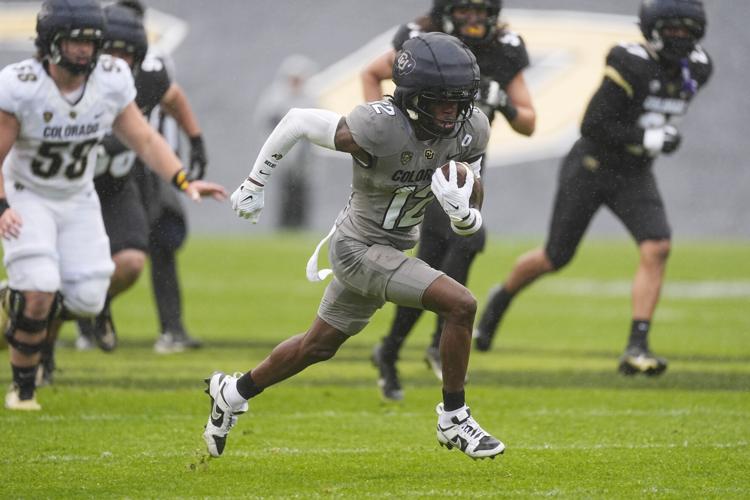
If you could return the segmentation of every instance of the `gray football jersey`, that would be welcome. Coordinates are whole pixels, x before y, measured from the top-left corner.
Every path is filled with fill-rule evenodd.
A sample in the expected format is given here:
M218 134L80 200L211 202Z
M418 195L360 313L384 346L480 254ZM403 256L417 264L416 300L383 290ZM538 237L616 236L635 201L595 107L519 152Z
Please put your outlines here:
M365 242L390 245L403 250L414 247L419 237L418 225L422 222L426 206L435 199L431 189L431 178L434 171L451 159L462 161L473 161L485 153L490 131L487 117L477 107L456 138L421 141L416 138L410 121L392 102L385 100L358 105L347 117L346 121L356 143L373 157L366 165L354 157L352 191L348 205L339 216L337 223L344 233Z

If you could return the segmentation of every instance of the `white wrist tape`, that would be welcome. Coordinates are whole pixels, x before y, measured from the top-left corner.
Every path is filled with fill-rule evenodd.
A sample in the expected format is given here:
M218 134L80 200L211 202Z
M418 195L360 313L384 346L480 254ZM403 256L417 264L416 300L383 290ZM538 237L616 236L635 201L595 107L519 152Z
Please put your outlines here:
M481 212L475 208L471 208L468 216L464 220L458 221L451 220L451 227L454 232L455 233L462 236L467 236L475 233L482 227L482 219Z
M341 117L339 114L326 110L292 108L275 128L263 145L253 166L249 178L260 185L264 186L278 164L286 154L301 138L305 138L314 144L330 149L335 150L334 140L337 127Z

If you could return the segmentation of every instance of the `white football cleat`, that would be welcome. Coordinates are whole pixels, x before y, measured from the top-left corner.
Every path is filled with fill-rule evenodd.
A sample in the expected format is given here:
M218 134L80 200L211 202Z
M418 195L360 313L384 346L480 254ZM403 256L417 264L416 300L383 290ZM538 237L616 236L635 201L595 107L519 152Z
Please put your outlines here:
M456 447L472 459L494 458L504 452L505 445L481 428L471 415L469 408L465 405L454 414L450 419L446 418L443 403L439 403L435 409L438 414L437 433L437 439L441 446L445 446L449 449Z
M5 408L10 410L33 411L39 411L41 408L34 395L29 399L20 399L19 390L17 386L14 383L9 389L9 390L5 397Z
M237 423L237 415L247 412L248 404L246 401L241 408L237 410L233 410L225 398L223 392L226 385L229 381L235 380L239 377L225 374L221 372L214 372L210 377L204 380L208 386L205 392L208 394L211 400L211 409L203 435L206 442L209 454L214 457L219 457L223 452L225 447L227 435L232 427Z

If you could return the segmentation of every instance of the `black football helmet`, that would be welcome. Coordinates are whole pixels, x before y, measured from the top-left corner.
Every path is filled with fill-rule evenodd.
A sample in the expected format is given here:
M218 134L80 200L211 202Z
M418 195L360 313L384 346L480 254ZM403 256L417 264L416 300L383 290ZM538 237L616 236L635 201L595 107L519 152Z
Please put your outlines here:
M36 29L37 35L35 42L39 55L64 68L74 74L88 74L96 67L99 51L101 47L103 32L105 24L103 13L97 0L45 0L37 17ZM65 39L84 40L94 41L95 50L91 61L80 64L69 60L62 55L61 41Z
M133 9L118 3L107 6L104 10L106 22L106 27L104 31L103 46L104 51L119 50L133 55L134 61L132 68L136 72L145 57L148 49L148 40L141 16Z
M492 39L496 33L499 14L502 6L500 0L434 0L431 12L431 16L435 25L441 28L443 32L456 36L469 45L485 42ZM479 37L474 37L467 35L462 35L460 21L454 18L453 11L457 7L472 7L485 8L487 11L487 18L485 22L485 31L483 36Z
M140 18L144 18L146 10L146 8L143 3L139 0L118 0L116 3L119 5L126 7L134 11Z
M694 49L697 42L704 36L707 22L702 0L643 0L640 7L639 16L639 23L641 31L651 47L667 62L677 62L688 57ZM683 28L691 35L687 37L669 36L664 30L669 28Z
M472 114L475 96L479 88L480 72L475 56L468 47L455 37L439 32L431 32L421 34L406 41L397 55L393 65L393 80L396 85L393 98L394 103L418 126L433 137L455 137ZM430 104L444 101L457 102L459 110L454 127L448 130L440 127L430 109Z

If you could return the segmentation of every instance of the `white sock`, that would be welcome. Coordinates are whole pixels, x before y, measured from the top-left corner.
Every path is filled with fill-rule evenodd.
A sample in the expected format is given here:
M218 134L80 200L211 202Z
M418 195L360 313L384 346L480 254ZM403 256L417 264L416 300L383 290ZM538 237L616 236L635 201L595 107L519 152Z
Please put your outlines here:
M451 419L460 413L465 412L470 408L465 405L460 408L452 411L444 411L440 416L440 422L441 426L445 427L449 425L453 425Z
M223 394L225 399L230 406L234 410L238 410L248 401L242 397L237 390L237 379L233 379L228 381L225 385Z

